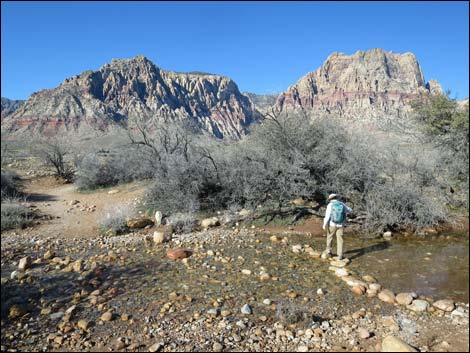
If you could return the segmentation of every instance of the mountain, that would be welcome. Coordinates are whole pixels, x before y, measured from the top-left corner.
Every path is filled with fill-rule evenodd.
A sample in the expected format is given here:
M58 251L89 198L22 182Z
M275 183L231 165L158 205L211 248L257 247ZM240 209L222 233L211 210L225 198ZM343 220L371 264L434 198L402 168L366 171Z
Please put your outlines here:
M277 98L280 94L258 94L246 92L241 92L245 95L251 99L257 110L263 113L267 111L275 105Z
M165 123L177 121L189 120L202 130L220 138L227 137L237 139L244 135L248 126L261 118L249 98L240 93L235 82L226 77L198 72L190 73L178 73L160 69L144 56L137 56L131 59L114 59L111 63L106 64L96 71L88 71L67 79L56 88L33 93L26 102L2 121L2 128L12 132L36 131L46 134L64 133L68 132L79 133L88 133L94 131L107 132L127 126L138 120L156 119Z
M410 102L424 94L438 94L443 92L438 82L433 80L426 82L419 64L416 58L412 53L398 54L378 49L366 51L359 51L349 56L342 53L334 53L330 55L319 69L304 76L294 85L278 96L276 106L280 111L304 110L315 116L330 116L334 115L348 119L354 119L368 121L386 116L391 117L406 117L410 112Z
M10 114L20 107L24 102L24 100L11 100L7 98L1 97L1 117L2 119L9 114Z

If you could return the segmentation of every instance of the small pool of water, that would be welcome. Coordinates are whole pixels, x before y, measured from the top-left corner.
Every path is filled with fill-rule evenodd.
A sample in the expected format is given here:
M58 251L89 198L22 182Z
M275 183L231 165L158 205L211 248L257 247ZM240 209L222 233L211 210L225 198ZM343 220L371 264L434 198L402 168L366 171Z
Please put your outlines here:
M458 235L454 234L450 235L450 239L445 236L433 239L400 238L387 241L382 239L362 240L350 235L345 235L345 256L351 259L350 268L363 275L367 274L373 276L385 287L390 289L396 293L413 291L421 295L429 296L436 300L448 298L456 301L469 302L469 242L468 233ZM334 240L333 251L337 250ZM317 245L321 246L320 241L316 241Z

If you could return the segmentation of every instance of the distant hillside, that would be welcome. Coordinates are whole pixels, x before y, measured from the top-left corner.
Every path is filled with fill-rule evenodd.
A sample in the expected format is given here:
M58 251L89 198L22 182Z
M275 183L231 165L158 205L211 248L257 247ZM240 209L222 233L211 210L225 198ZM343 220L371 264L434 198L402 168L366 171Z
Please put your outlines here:
M9 114L10 114L20 107L25 101L23 100L11 100L7 98L1 97L1 117L3 120L3 117Z
M255 106L261 113L265 112L274 106L279 95L280 94L258 94L246 92L241 92L245 95L248 96Z

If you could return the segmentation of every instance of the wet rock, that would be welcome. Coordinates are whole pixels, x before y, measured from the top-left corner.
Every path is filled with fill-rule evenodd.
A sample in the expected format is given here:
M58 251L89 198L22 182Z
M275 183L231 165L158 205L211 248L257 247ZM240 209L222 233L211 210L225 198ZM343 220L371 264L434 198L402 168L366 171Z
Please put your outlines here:
M418 352L418 350L417 350L408 344L404 341L397 337L391 336L386 336L382 342L381 352Z
M176 248L168 251L166 255L168 258L173 260L184 259L190 256L190 252L188 250L181 248Z
M246 315L248 315L252 314L252 309L249 304L244 304L241 309L241 312Z
M452 312L455 308L455 305L453 301L451 300L446 299L442 300L439 300L433 303L432 305L437 308L444 311L448 312Z
M413 300L413 296L409 293L398 293L395 298L398 304L403 305L407 305L411 304Z
M429 307L429 303L428 302L424 300L416 299L417 300L413 300L413 302L409 305L407 305L407 308L413 311L418 312L422 312L426 311Z
M383 289L378 295L378 298L383 301L387 303L394 304L395 302L395 296L393 292L387 289Z
M29 256L27 256L19 260L18 268L20 271L24 271L29 268L31 267L32 261L31 257Z

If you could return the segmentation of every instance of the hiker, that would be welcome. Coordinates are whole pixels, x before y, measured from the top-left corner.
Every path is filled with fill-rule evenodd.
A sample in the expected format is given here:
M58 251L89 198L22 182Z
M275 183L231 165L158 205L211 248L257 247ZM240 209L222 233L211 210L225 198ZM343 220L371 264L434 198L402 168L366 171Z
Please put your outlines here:
M331 244L334 236L336 233L337 243L337 256L339 260L343 260L343 229L346 219L346 215L352 212L352 209L345 205L343 202L339 201L338 195L334 194L330 194L328 198L328 204L325 215L323 225L323 230L327 230L327 244L325 252L322 254L322 258L327 258L331 256Z

